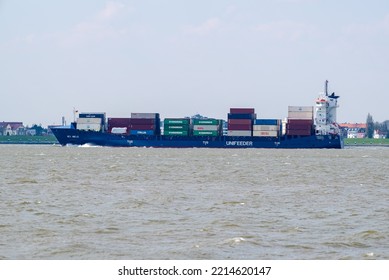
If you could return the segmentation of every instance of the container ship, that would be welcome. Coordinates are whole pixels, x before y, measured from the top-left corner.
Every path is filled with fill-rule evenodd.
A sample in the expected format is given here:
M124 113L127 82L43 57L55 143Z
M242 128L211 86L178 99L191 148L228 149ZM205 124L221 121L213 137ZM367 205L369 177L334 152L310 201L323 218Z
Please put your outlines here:
M101 146L120 147L148 147L171 148L279 148L294 149L317 148L333 148L338 149L343 148L343 140L336 119L336 114L339 96L328 93L328 81L325 81L325 90L315 101L314 106L289 106L287 119L264 119L258 118L254 108L231 108L227 116L227 121L213 118L167 118L161 119L159 113L131 113L130 117L120 118L107 118L106 113L85 112L78 115L70 126L61 126L50 128L61 145L83 145L88 144Z

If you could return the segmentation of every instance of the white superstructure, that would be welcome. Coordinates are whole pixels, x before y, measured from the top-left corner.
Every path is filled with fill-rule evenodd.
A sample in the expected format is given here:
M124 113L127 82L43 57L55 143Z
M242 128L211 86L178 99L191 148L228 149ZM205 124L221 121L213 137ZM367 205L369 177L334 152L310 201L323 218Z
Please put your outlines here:
M325 84L325 92L320 94L316 101L315 106L315 113L314 117L315 129L316 135L329 135L327 134L339 135L340 131L339 127L336 121L336 112L338 105L337 103L339 96L336 96L333 92L330 96L328 93L328 82L326 79Z

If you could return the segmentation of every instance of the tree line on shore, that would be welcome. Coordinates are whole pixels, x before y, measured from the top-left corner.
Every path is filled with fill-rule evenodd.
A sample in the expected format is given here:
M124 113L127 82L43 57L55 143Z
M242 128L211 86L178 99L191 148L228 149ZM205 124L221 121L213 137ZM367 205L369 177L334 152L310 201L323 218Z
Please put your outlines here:
M389 138L389 120L383 121L385 122L374 122L373 117L370 113L368 113L366 121L366 137L369 138L373 138L374 134L375 131L379 131L381 135L382 134L386 136L386 138Z

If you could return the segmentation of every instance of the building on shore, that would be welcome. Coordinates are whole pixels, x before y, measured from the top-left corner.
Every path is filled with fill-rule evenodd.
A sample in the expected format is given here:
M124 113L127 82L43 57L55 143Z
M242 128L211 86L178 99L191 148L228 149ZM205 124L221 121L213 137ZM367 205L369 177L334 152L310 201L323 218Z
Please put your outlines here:
M365 138L366 136L367 127L366 123L340 123L339 126L343 132L343 136L349 138Z
M6 122L2 121L4 122L0 122L0 135L8 136L13 135L25 135L25 131L26 129L23 124L22 122Z

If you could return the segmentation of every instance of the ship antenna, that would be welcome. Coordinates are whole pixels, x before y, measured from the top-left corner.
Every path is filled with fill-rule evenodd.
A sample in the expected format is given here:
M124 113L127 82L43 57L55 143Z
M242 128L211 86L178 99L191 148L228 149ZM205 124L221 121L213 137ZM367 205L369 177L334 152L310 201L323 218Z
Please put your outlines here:
M326 80L325 83L325 95L328 96L328 80Z
M75 123L76 121L76 115L78 112L79 111L74 108L76 107L73 107L73 118Z

